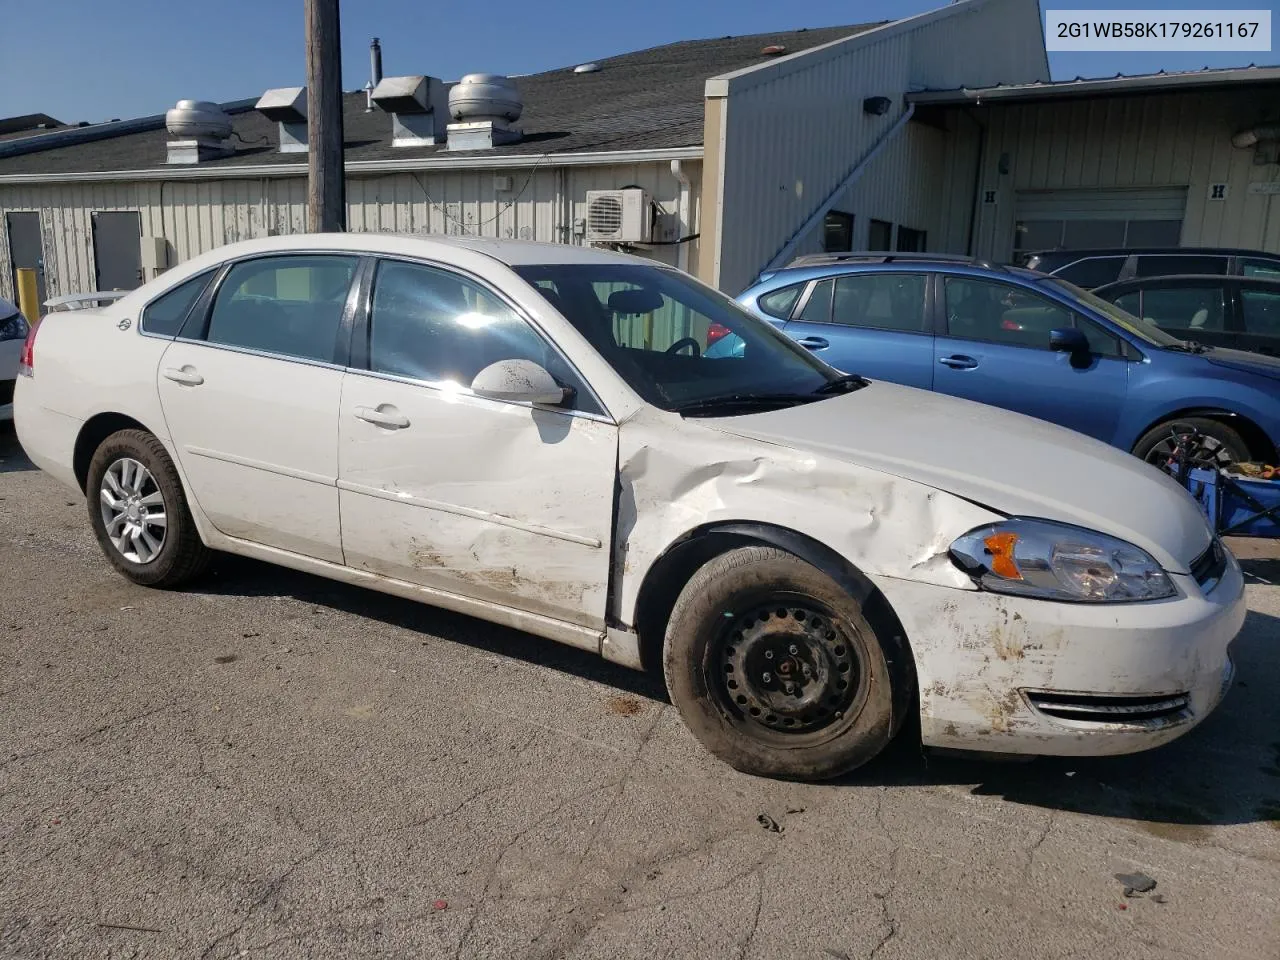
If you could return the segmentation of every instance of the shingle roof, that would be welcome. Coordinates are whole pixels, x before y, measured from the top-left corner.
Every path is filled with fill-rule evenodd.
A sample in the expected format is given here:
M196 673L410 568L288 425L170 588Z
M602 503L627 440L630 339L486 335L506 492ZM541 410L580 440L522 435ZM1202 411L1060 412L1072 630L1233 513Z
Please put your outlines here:
M790 54L875 28L880 22L715 39L678 42L596 61L601 71L575 75L571 67L515 78L526 105L518 125L525 134L520 142L486 151L484 155L638 150L698 146L703 142L705 80L771 59L760 50L776 44ZM0 175L83 173L164 168L166 135L161 116L150 129L0 158ZM347 161L398 159L441 152L442 148L391 148L391 116L378 110L368 113L363 92L344 95L344 132ZM201 163L201 167L296 163L305 170L306 154L279 154L276 125L251 109L233 114L235 155ZM469 156L458 151L447 156Z

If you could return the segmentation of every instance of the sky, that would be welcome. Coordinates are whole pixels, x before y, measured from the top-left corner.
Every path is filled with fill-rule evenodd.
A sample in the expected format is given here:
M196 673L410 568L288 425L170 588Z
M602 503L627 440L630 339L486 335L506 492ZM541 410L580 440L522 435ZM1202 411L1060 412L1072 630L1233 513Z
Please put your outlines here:
M5 44L0 49L0 117L43 111L65 123L93 122L161 113L181 98L224 101L255 97L267 88L304 85L303 0L1 0ZM801 3L730 0L613 0L453 0L452 4L417 0L344 0L342 12L343 87L361 89L369 77L368 44L373 35L382 40L385 75L426 74L452 80L468 72L533 73L679 40L895 19L935 8L946 0L805 0ZM1200 68L1280 63L1280 53L1058 53L1049 55L1053 79ZM1203 9L1229 5L1237 9L1270 9L1280 32L1280 0L1091 0L1041 0L1041 9Z

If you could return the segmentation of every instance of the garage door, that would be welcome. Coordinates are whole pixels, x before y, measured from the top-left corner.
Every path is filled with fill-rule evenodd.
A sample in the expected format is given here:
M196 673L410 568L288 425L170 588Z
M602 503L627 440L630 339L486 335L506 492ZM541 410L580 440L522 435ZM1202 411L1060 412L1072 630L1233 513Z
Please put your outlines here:
M1179 245L1187 197L1187 187L1151 189L1084 189L1018 192L1015 198L1015 254L1033 250L1106 248L1175 247Z

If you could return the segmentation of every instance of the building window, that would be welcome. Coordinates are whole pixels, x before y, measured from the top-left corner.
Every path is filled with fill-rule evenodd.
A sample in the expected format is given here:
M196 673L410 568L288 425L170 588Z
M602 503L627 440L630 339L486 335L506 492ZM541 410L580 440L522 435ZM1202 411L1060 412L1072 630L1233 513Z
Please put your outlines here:
M1014 258L1039 250L1076 250L1117 248L1126 249L1176 247L1180 244L1182 220L1112 219L1042 219L1018 220L1015 226Z
M836 211L832 211L826 214L824 221L824 251L830 253L851 251L853 247L853 230L854 218L852 214Z
M927 232L899 225L898 229L896 249L900 252L925 252L927 248Z
M891 250L893 225L889 222L873 219L869 223L868 247L870 251L882 252Z

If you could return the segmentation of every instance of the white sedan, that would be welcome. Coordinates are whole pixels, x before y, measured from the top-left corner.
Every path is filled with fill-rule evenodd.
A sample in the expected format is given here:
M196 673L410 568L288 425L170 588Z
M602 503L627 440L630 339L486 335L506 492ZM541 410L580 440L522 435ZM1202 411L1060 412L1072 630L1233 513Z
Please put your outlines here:
M1242 573L1186 492L1152 467L1081 435L998 409L839 373L720 294L676 270L642 259L565 245L357 234L279 237L236 244L193 259L104 308L50 314L27 340L16 397L18 438L35 464L87 496L89 519L108 559L133 582L171 588L199 574L214 550L241 554L496 621L637 667L662 666L672 702L707 749L745 772L804 779L834 777L876 756L915 711L924 745L1019 754L1119 754L1161 745L1194 727L1219 703L1233 676L1229 648L1245 617Z

